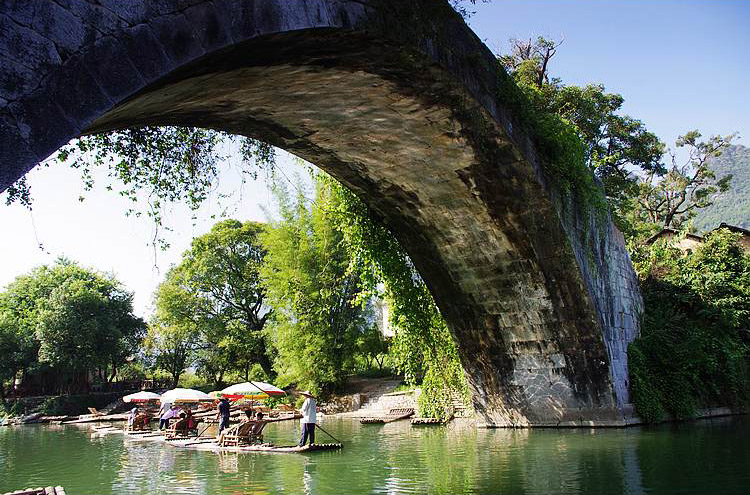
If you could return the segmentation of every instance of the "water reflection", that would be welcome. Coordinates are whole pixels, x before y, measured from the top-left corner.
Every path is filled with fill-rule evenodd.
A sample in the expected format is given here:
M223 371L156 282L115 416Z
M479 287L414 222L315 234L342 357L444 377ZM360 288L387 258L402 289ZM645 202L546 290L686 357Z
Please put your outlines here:
M344 450L309 454L224 453L184 450L160 443L127 439L117 434L91 439L88 430L70 427L24 427L0 429L0 493L31 485L62 485L73 495L168 493L189 494L274 494L303 493L307 495L335 493L399 495L413 493L452 494L498 493L533 494L562 493L568 494L607 493L638 495L649 493L745 493L750 480L750 421L743 418L642 429L612 430L480 430L458 426L413 428L407 422L384 425L361 425L356 421L327 418L324 428L345 442ZM268 440L281 444L294 444L299 431L295 424L275 424L267 429Z

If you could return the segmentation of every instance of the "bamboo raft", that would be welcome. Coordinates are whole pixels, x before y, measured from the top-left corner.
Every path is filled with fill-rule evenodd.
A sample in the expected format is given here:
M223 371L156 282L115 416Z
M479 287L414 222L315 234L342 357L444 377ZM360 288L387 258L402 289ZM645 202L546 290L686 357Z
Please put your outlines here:
M414 413L414 408L397 408L395 409L391 409L387 415L382 417L368 417L360 419L360 423L365 424L383 424L392 422L411 417Z
M55 487L35 488L28 488L21 490L10 492L5 493L4 495L65 495L65 492L63 488L59 486Z
M225 447L220 447L214 437L178 437L171 439L166 439L164 433L157 430L146 430L129 432L108 425L93 428L92 437L114 434L121 434L135 441L160 441L178 448L186 448L219 452L234 452L289 453L303 453L328 450L337 450L343 448L343 444L335 443L306 445L302 447L295 445L281 446L268 443L252 445Z
M412 418L410 422L412 426L423 426L440 425L444 425L453 419L452 415L444 419L434 418Z
M209 450L219 452L228 452L249 453L253 452L264 453L304 453L317 451L334 450L342 449L343 445L339 443L318 444L306 445L301 447L297 445L280 446L266 443L265 444L225 447L220 447L214 442L209 443L205 442L186 446L189 448L194 448L200 450Z

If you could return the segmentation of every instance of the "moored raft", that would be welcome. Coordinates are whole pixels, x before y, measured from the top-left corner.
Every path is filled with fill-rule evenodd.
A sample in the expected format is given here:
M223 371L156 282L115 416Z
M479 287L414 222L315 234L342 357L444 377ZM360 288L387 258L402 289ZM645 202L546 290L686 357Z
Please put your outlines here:
M365 424L381 424L388 423L411 417L414 413L414 408L396 408L390 410L388 414L382 417L367 417L360 419L360 423Z
M413 425L437 425L444 424L444 420L437 418L412 418L410 422Z

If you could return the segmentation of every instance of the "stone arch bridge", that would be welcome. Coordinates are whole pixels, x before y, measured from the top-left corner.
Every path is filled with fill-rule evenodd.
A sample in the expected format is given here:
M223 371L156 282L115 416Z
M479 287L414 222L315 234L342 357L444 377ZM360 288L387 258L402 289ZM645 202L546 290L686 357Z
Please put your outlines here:
M443 0L9 0L0 3L0 191L8 186L71 139L84 134L140 125L180 125L209 127L258 138L295 153L339 178L382 216L408 252L430 288L457 341L477 411L494 425L554 425L623 424L629 416L626 347L638 332L638 317L642 303L621 234L610 224L566 201L542 170L530 137L524 134L499 94L496 58Z

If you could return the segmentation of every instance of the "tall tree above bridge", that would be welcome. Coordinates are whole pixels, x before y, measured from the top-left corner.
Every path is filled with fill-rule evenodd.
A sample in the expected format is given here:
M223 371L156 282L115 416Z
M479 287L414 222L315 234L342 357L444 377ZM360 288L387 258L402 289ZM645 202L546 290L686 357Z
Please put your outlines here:
M511 40L511 52L499 57L499 61L513 76L538 111L554 113L572 123L585 146L586 160L589 167L604 184L606 193L614 213L620 216L622 203L637 193L638 173L663 173L662 157L666 148L662 142L639 120L621 113L624 98L619 94L607 92L602 84L589 84L584 87L564 84L561 79L551 74L551 61L563 43L539 37L535 40Z

